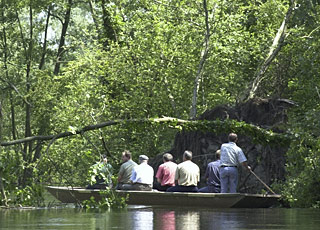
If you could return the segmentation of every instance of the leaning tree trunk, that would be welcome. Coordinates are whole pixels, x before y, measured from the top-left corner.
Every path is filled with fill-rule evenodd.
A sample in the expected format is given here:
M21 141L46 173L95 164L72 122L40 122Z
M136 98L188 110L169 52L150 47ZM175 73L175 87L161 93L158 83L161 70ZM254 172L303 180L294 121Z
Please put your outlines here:
M281 49L287 36L287 26L290 20L292 13L293 9L295 6L294 0L291 0L291 3L285 16L280 27L279 28L276 35L275 36L272 44L270 48L269 47L269 52L267 56L262 64L259 68L253 81L249 89L244 95L241 99L241 101L247 101L255 97L261 83L264 79L265 78L265 74L272 62L274 60Z

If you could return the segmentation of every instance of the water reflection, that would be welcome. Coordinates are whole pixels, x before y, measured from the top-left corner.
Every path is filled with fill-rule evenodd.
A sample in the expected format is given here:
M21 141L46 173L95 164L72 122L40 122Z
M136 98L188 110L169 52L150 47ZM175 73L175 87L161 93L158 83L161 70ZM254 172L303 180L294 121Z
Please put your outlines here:
M132 225L133 229L138 230L152 230L153 228L153 211L147 210L138 210L140 211L133 212L132 219Z
M318 210L302 209L215 209L187 208L179 207L175 208L155 207L128 207L128 209L122 210L102 212L98 211L87 211L76 209L70 209L66 208L62 209L24 210L0 210L0 229L8 229L12 230L23 229L60 229L66 230L75 229L79 230L84 229L88 230L109 229L138 229L149 230L153 229L166 230L185 230L212 229L216 230L255 229L319 229L320 223L320 216Z
M175 230L176 228L176 222L175 215L175 211L166 211L160 210L160 211L155 213L155 225L157 229L162 230Z
M176 228L180 230L181 229L192 230L196 230L200 229L200 213L195 211L189 211L185 212L182 212L176 215Z

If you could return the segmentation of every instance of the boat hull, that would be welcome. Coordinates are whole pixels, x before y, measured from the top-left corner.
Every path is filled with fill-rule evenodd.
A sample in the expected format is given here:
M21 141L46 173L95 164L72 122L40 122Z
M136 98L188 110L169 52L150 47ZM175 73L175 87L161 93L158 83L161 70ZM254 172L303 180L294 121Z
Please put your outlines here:
M190 193L174 192L176 193L169 192L147 191L122 191L116 190L115 192L124 197L129 195L128 204L137 205L154 205L177 206L209 207L212 208L268 208L278 203L280 195L270 195L252 194L234 193L230 194L224 193ZM102 196L98 193L102 190L96 189L91 189L48 186L47 189L50 193L60 201L64 203L79 203L85 200L89 200L93 196L96 201L101 200Z

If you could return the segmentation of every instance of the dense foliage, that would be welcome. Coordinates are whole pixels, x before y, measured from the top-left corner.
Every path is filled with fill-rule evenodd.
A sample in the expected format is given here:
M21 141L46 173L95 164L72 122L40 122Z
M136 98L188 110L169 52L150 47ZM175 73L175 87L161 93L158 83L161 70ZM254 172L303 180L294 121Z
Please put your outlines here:
M317 192L320 186L319 168L320 102L320 53L320 3L314 0L289 0L257 1L237 0L233 1L217 0L173 1L159 0L150 1L106 0L29 0L11 1L1 0L0 31L0 143L32 136L52 135L67 131L73 132L87 125L118 119L146 119L167 116L183 119L194 118L193 111L197 115L220 104L234 105L246 99L253 82L258 79L259 85L253 96L267 98L286 98L295 101L297 106L290 111L286 135L278 135L251 125L236 121L190 124L184 128L195 129L210 128L217 132L226 132L230 130L246 133L265 144L277 141L290 146L287 156L287 181L281 184L283 193L292 206L314 207L319 206L319 196ZM124 123L82 133L71 137L48 141L37 141L8 146L0 146L0 204L43 205L43 184L88 185L87 175L90 167L106 152L116 172L119 166L119 157L122 150L130 149L135 159L142 153L153 156L171 148L175 133L182 126L171 122L162 125L152 122ZM275 38L282 23L286 23L282 38L277 43ZM265 62L271 56L271 62ZM196 107L192 106L195 98Z

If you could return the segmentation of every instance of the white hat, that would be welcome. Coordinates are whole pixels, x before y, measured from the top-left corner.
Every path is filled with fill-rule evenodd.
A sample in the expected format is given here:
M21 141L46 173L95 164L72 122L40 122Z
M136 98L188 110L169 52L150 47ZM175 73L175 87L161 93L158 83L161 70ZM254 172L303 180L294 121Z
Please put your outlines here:
M145 155L140 155L139 158L139 160L148 160L149 158Z

